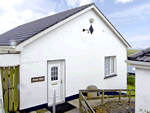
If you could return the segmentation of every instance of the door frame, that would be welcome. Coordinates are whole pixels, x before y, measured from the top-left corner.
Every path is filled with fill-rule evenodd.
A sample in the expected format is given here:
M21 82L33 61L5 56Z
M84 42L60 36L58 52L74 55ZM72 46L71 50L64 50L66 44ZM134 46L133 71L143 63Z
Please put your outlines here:
M63 65L63 98L61 102L59 103L61 103L65 102L66 92L66 60L64 59L58 59L56 60L47 60L47 105L48 103L48 92L49 88L48 84L49 86L48 81L49 78L48 73L48 63L54 63L54 62L58 63L62 63Z

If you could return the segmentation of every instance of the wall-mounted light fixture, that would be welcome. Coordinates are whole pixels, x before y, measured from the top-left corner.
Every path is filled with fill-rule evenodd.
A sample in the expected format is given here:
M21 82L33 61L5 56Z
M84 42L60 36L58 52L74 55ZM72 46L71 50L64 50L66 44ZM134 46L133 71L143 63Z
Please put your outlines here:
M87 31L88 34L90 32L92 34L94 30L92 24L89 29L83 29L83 33L85 31ZM90 23L93 23L95 21L93 20L95 19L91 18L89 19Z
M83 29L83 33L84 31L88 31L86 32L89 33L89 30L87 29Z

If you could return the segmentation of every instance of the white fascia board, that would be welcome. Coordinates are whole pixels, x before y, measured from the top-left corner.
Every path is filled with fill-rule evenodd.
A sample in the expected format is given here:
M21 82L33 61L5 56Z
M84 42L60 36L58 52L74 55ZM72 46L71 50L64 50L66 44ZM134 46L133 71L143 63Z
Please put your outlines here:
M125 60L126 63L130 63L130 66L138 68L146 69L150 69L150 62L141 62L137 61Z
M47 29L41 32L29 39L24 42L23 42L17 46L16 47L16 51L19 51L17 50L21 51L20 48L22 48L26 45L35 40L49 32L64 24L69 21L82 14L95 7L94 6L94 5L91 6L81 11L76 14L73 15L66 19L62 21Z
M123 43L123 45L124 43L127 48L132 48L129 46L130 45L126 43L123 38L118 32L118 31L115 30L115 29L110 23L103 15L94 5L94 9L99 16L105 21L103 22L107 22L106 23L109 27L109 28L113 30L118 37L120 38Z
M0 49L3 50L15 50L15 46L0 46Z

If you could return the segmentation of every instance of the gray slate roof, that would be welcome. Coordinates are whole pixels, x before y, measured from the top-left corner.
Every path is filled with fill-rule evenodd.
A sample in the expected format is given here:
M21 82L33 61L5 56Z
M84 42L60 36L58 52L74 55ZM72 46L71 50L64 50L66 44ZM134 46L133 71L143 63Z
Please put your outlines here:
M129 56L128 55L128 60L137 61L150 62L150 46L149 48L142 50Z
M53 15L34 21L21 25L0 35L0 46L10 46L10 42L11 40L15 40L17 44L17 45L26 40L32 37L50 27L51 27L61 21L79 12L92 5L94 5L92 4L94 3L90 4L79 7L69 10Z

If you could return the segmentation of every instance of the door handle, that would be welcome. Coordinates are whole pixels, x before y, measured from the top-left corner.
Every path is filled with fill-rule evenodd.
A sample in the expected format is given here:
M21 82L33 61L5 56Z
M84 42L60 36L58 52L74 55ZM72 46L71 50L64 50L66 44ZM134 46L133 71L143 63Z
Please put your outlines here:
M62 83L62 78L61 80L61 85Z

